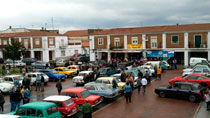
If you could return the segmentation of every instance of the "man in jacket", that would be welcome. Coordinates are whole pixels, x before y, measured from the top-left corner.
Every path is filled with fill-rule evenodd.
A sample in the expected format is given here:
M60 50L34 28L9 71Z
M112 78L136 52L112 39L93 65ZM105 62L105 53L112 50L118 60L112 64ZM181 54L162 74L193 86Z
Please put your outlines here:
M115 77L112 81L112 87L116 89L118 85L116 81L116 79Z
M44 77L42 73L41 75L41 91L44 91L44 84L45 80L44 82Z
M22 98L22 96L19 90L17 88L11 97L13 98L11 98L14 103L13 106L14 104L12 111L15 111L17 107L18 109L20 107L20 103Z
M93 110L92 107L88 102L88 100L85 100L85 103L82 107L83 118L92 118L92 114Z
M59 78L59 81L57 81L56 86L59 96L60 95L62 88L61 80Z
M41 79L40 75L37 75L36 80L36 92L38 88L40 92L41 80Z

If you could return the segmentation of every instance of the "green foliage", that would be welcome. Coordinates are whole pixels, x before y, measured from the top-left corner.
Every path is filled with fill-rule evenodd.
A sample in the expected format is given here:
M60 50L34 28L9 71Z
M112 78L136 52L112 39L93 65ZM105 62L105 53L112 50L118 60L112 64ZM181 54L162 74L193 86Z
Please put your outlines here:
M7 59L16 60L20 60L21 56L23 56L25 54L26 50L27 49L23 48L21 43L17 40L13 38L11 40L11 44L5 45L3 52L5 54L5 58Z

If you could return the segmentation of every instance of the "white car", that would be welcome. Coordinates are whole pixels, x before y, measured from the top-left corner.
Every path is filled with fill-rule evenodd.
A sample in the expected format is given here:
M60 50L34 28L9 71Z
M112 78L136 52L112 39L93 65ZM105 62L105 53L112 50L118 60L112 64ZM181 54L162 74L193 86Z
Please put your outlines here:
M153 76L155 72L155 71L153 66L151 65L143 65L141 66L144 70L145 73L147 69L148 71L148 68Z
M182 76L186 76L192 73L205 74L209 74L210 72L210 68L206 65L198 65L192 68L188 68L183 70Z
M76 85L79 84L84 84L85 83L84 78L85 75L88 74L93 73L93 71L83 71L79 72L78 76L75 76L73 79L73 83L76 83Z
M26 66L26 63L24 63L20 60L16 60L15 59L14 64L12 60L8 60L10 61L7 61L6 66L10 65L12 67L22 67Z
M15 84L4 81L1 77L0 82L0 91L4 93L9 93L13 87L14 85Z
M3 80L12 84L14 84L15 77L16 79L17 77L21 86L22 84L22 82L24 78L22 75L6 75L8 76L4 76L3 79Z
M14 115L1 114L0 113L0 118L20 118L20 116Z
M46 86L49 80L49 78L45 73L37 72L32 72L30 73L26 73L26 76L30 77L31 81L31 85L34 85L36 80L37 75L40 75L41 78L41 74L43 74L44 80L45 83L44 83Z

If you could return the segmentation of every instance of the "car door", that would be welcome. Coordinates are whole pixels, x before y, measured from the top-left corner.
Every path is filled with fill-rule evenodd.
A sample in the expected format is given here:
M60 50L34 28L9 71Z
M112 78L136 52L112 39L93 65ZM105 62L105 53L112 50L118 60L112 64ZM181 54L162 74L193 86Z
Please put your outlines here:
M178 95L178 93L177 93L179 89L179 84L176 84L176 83L172 85L167 87L167 89L165 91L168 96L174 97Z
M88 85L84 87L92 94L97 95L98 94L96 90L98 89L93 85Z
M191 75L193 76L188 76L185 80L188 82L196 82L197 83L198 82L197 78L198 80L198 76Z
M191 90L191 86L188 84L182 84L180 85L179 94L178 92L179 97L183 98L187 98L189 95Z
M108 80L102 80L102 84L103 83L107 85L111 88L112 88L112 85L110 81Z
M75 103L78 104L82 104L77 94L77 93L70 92L69 94L68 92L68 96L70 96Z

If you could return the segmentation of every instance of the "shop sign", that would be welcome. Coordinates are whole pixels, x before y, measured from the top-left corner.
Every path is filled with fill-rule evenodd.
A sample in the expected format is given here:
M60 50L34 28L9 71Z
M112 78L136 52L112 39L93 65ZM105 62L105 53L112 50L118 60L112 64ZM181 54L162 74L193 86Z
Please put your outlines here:
M128 44L128 46L127 44L128 48L133 49L142 49L142 44Z

